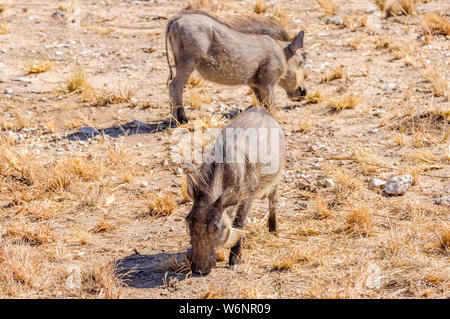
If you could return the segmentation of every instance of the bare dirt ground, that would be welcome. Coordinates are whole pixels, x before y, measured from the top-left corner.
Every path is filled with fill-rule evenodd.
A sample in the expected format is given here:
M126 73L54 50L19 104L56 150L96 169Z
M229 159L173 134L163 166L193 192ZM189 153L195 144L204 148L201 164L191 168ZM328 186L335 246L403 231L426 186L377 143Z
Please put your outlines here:
M267 200L256 200L246 229L250 231L243 250L244 262L236 272L227 268L228 251L219 251L220 262L207 277L194 276L184 269L179 256L190 245L183 220L192 205L183 194L184 173L170 161L170 130L163 130L170 114L166 81L169 74L164 51L164 31L167 19L187 6L186 1L35 1L0 1L0 297L104 298L449 298L449 205L434 203L437 198L450 195L449 99L450 51L448 28L449 1L417 1L413 13L386 18L373 1L334 1L319 1L272 1L260 14L275 17L292 33L305 29L307 99L292 103L279 87L276 92L278 110L275 115L285 129L289 158L281 190L278 236L268 233L264 218L268 208ZM250 106L253 100L247 87L230 87L199 80L198 74L185 91L188 117L209 122L229 120L217 116ZM412 174L415 184L402 196L386 196L379 188L371 189L368 182L374 177L384 180L398 174ZM253 13L255 1L191 1L216 15ZM426 28L423 21L430 12L447 19L447 33ZM92 138L74 134L85 125L104 133ZM316 180L319 175L333 179L334 186L322 188Z

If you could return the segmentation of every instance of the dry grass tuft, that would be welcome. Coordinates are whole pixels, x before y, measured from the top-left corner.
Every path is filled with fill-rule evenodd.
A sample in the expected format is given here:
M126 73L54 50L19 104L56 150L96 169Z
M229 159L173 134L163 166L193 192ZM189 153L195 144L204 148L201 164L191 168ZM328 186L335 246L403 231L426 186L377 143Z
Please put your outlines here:
M214 284L210 284L208 290L200 294L199 299L217 299L223 297L224 297L225 291L227 290L223 289L219 289L219 290L214 289Z
M176 255L167 258L160 261L159 266L158 266L160 270L169 271L176 273L182 273L186 274L191 272L191 262L184 253L180 258Z
M369 235L373 226L373 223L369 207L363 205L359 205L359 206L349 211L346 217L346 222L348 226L348 231L362 235L366 236Z
M10 31L9 27L6 23L0 22L0 35L8 34Z
M427 81L432 87L433 92L435 96L446 96L448 92L447 93L448 87L448 82L441 74L441 73L440 69L433 67L427 67L422 70L422 73L424 77Z
M98 263L90 267L82 273L82 287L83 291L91 294L95 294L98 298L113 299L119 299L122 294L123 288L122 284L115 271L115 266L114 262L107 262L109 263L102 264Z
M27 73L27 74L36 73L42 73L53 69L55 65L55 63L47 58L42 58L38 59L32 59L24 62L24 67Z
M91 231L91 232L96 233L102 233L111 231L116 229L116 226L112 225L109 221L106 220L106 217L102 217L101 219Z
M439 238L438 239L438 248L444 252L445 253L449 253L450 249L450 229L446 229L448 230L443 231Z
M325 72L321 79L321 83L328 83L336 79L342 79L344 75L344 71L342 66L339 66L326 71Z
M316 0L316 2L320 7L322 11L329 15L334 15L337 11L339 8L335 1L333 0Z
M167 192L158 194L152 192L145 197L140 199L144 200L145 206L148 210L144 215L155 217L169 216L176 210L177 204L172 193Z
M96 96L95 92L89 81L88 81L86 72L80 68L75 68L71 73L69 77L66 78L66 88L69 93L73 93L82 94L85 100L93 100Z
M31 228L31 229L27 227L21 223L19 224L15 224L9 225L6 229L5 236L14 240L19 240L31 245L40 245L51 242L55 240L55 236L48 226L42 226Z
M193 110L199 110L205 104L209 104L213 101L211 97L207 95L205 90L200 88L196 88L192 89L188 89L186 93L186 97L185 99L187 104L190 105Z
M204 80L203 78L199 76L191 75L188 81L187 86L191 88L196 88L200 87L204 85Z
M314 104L324 102L328 100L328 95L324 93L324 92L320 90L316 90L314 94L308 93L307 92L306 98L306 102L309 103Z
M450 21L446 18L442 16L440 16L434 13L426 13L421 17L422 21L422 25L423 31L429 34L438 35L444 35L449 36L450 34Z
M328 101L328 106L332 109L336 111L341 111L345 109L351 109L355 108L358 104L362 103L362 99L361 98L358 94L354 93L349 93L351 94L348 94L336 97L330 97Z
M294 252L291 251L286 254L281 256L277 256L271 266L271 271L288 271L292 269L297 264L310 261L310 257L305 255L298 251L294 251Z
M412 14L414 12L416 0L376 0L375 2L380 9L382 11L386 12L387 16L408 15Z
M261 14L266 12L268 8L267 4L263 1L262 0L258 0L254 3L253 7L253 11L258 14Z

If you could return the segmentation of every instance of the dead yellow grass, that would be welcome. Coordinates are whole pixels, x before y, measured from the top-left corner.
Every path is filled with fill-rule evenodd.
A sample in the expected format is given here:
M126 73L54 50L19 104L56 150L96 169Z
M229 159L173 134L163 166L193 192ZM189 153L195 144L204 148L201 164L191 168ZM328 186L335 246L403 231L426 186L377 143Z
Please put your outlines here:
M382 11L386 12L387 16L408 15L413 13L415 9L415 4L418 0L376 0L375 2L380 9Z
M308 103L312 103L312 104L324 102L328 100L328 95L322 91L318 89L313 93L315 94L307 93L306 98L306 102Z
M199 299L214 299L223 298L224 295L226 290L224 289L215 289L214 284L210 284L209 288L205 291L200 294Z
M10 31L9 27L6 23L0 22L0 35L8 34Z
M328 106L332 109L337 111L341 111L347 109L351 109L355 108L358 104L362 103L362 99L361 98L358 94L354 93L344 95L340 96L330 97L328 100Z
M187 90L185 99L187 104L189 104L193 110L197 110L201 109L202 106L206 104L210 104L212 102L212 98L207 95L206 91L202 89L195 88L193 89L189 89Z
M348 231L359 234L364 236L369 235L373 226L373 223L369 207L362 205L360 205L348 212L346 218L346 222L348 226Z
M448 92L447 93L448 87L448 81L442 76L441 72L438 68L432 67L427 67L422 70L422 73L424 77L427 81L432 87L433 92L435 96L446 96Z
M289 252L280 256L277 256L271 266L271 271L287 271L291 270L294 266L300 263L306 262L310 260L310 257L305 255L299 251L289 251Z
M31 229L22 224L12 224L7 227L5 234L8 238L15 240L19 240L31 245L40 245L46 243L51 242L55 240L55 236L48 226L44 226L42 225L38 227L32 228Z
M113 299L118 299L121 297L123 290L123 286L120 280L120 276L116 275L114 262L108 262L106 263L97 263L82 272L82 287L83 291L91 294L95 294L98 298Z
M338 79L342 79L344 75L344 71L342 66L338 66L338 67L333 68L325 71L323 77L322 75L321 83L328 83L334 80Z
M266 12L268 8L267 4L263 1L262 0L258 0L254 3L253 7L253 11L258 14L261 14Z
M47 58L42 58L38 59L31 59L24 62L24 67L27 73L27 74L38 73L46 72L53 69L55 67L55 63Z
M144 214L153 217L158 217L171 215L177 208L177 204L172 194L168 192L158 194L153 192L146 195L146 196L140 199L144 201L144 205L148 211Z
M450 36L450 21L446 18L442 16L440 16L434 13L426 13L421 17L422 21L422 26L423 30L427 33L436 35L437 34Z
M108 232L116 229L116 227L107 220L106 217L102 217L101 219L91 231L94 233L99 233Z
M335 14L338 10L339 7L338 6L334 0L316 0L316 2L320 7L323 12L329 15L331 15Z

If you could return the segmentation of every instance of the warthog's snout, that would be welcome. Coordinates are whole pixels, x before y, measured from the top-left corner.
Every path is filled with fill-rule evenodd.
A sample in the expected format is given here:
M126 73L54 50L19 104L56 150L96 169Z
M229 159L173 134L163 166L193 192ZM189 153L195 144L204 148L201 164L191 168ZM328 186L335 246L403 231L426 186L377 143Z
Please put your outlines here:
M290 93L288 93L288 97L293 101L299 100L307 95L307 89L302 85L299 87L294 91Z

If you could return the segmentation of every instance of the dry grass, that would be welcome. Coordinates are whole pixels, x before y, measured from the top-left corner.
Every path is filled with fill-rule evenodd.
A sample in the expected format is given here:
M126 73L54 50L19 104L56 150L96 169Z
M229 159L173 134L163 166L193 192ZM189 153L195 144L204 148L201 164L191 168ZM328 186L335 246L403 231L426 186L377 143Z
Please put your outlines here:
M91 231L91 232L95 233L99 233L108 232L116 229L116 227L107 220L106 217L102 217L101 219L95 226Z
M287 271L291 270L294 266L300 263L306 262L310 260L310 257L305 255L299 251L289 251L289 252L281 256L276 256L274 261L271 266L271 271Z
M82 272L82 288L84 292L95 295L99 298L110 299L118 299L122 296L123 287L121 282L115 271L115 267L114 262L109 262L107 263L97 263Z
M329 15L333 15L337 12L339 8L335 1L333 0L316 0L316 2L320 7L323 12Z
M363 205L359 205L359 206L349 211L346 217L346 222L349 228L348 229L350 232L365 236L369 235L373 226L373 223L369 207Z
M253 11L257 14L261 14L266 12L268 8L267 4L263 1L262 0L258 0L254 3L253 7Z
M55 63L47 58L43 57L45 58L35 59L31 59L24 62L24 67L26 71L27 74L37 73L41 73L46 72L53 69L55 67Z
M171 215L176 210L177 206L176 202L173 195L168 192L156 194L158 193L151 193L147 194L144 198L140 198L144 201L144 205L148 211L144 213L147 216L158 217Z
M320 90L317 90L313 93L315 94L307 93L306 98L306 102L314 104L323 102L327 101L329 97L328 96L327 94Z
M226 289L215 289L214 284L210 284L209 288L207 290L200 294L199 299L216 299L223 298L225 294Z
M8 34L10 31L9 27L6 23L0 22L0 35Z
M205 90L203 89L193 88L195 89L189 89L187 90L185 100L188 105L190 105L193 110L199 110L203 106L206 104L210 104L212 102L212 98L208 96Z
M352 93L344 95L341 96L331 97L328 100L328 106L333 110L337 111L341 111L347 109L353 109L362 102L361 98L358 94Z
M448 93L448 82L442 75L440 69L439 69L435 67L427 67L422 70L422 73L424 77L431 86L434 94L436 96L446 96Z
M434 13L426 13L421 17L422 21L422 27L425 33L436 35L445 35L449 36L450 34L450 21L446 18L442 16L440 16Z
M43 226L43 225L31 229L27 227L23 224L12 224L7 227L5 232L5 236L10 239L22 241L30 245L40 245L51 242L55 240L55 236L48 226Z
M96 96L94 89L88 80L87 74L83 69L79 68L74 68L69 77L66 78L66 88L69 93L74 93L81 94L85 100L93 100Z
M382 11L386 12L387 16L408 15L413 13L415 9L415 4L418 0L376 0L375 2L380 9Z
M325 71L325 72L321 79L321 83L328 83L334 80L338 79L342 79L344 76L344 71L342 66L338 66L338 67L333 68Z

